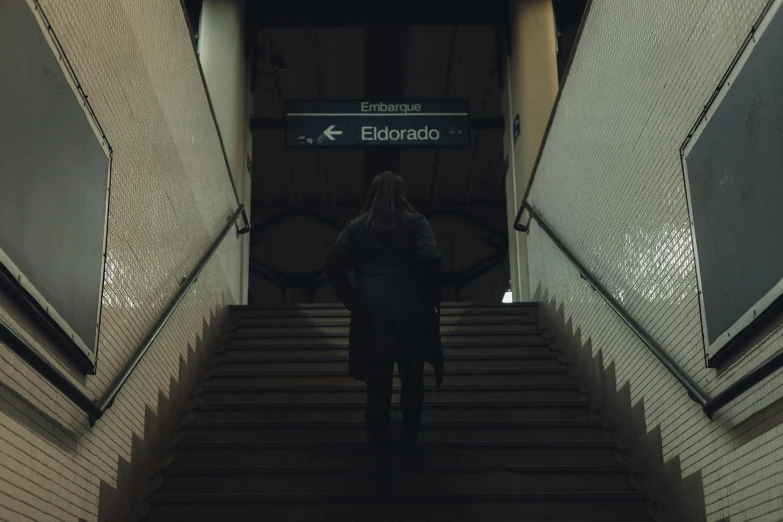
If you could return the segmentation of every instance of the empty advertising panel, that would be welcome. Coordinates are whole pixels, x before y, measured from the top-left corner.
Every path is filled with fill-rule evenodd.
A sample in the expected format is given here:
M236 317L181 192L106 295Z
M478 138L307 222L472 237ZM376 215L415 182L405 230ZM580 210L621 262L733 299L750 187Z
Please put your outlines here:
M110 169L110 150L75 83L66 59L40 11L32 9L25 0L0 0L0 177L0 262L6 280L13 278L16 291L70 344L69 348L87 369L95 362L103 277Z
M705 342L708 359L712 359L727 346L736 344L735 339L751 332L758 319L778 305L783 289L783 140L783 11L780 0L770 3L755 31L750 36L682 148L683 165L697 261Z

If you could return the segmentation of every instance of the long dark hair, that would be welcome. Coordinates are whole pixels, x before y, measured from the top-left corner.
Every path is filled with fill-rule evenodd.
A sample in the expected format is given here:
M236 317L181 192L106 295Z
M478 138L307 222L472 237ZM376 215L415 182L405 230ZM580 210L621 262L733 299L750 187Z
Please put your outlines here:
M377 175L373 180L362 210L362 215L369 214L367 223L370 231L387 232L395 228L398 221L398 215L400 211L416 212L407 199L404 181L397 173L386 171Z

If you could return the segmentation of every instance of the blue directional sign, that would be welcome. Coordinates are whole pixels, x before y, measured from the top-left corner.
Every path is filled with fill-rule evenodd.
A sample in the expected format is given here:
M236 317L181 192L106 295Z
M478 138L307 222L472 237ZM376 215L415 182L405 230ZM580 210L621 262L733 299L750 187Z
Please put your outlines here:
M286 106L286 142L289 147L311 148L320 147L381 147L385 146L437 148L442 147L461 147L470 146L470 132L469 105L467 100L440 100L432 101L377 102L373 101L289 101Z

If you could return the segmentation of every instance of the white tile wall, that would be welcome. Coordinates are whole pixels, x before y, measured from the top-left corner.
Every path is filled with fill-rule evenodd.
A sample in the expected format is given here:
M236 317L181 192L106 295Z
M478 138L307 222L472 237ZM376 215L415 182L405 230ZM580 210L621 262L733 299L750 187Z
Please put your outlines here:
M128 358L176 290L182 277L188 274L222 228L236 205L180 2L165 0L40 0L114 149L108 257L97 375L83 379L85 391L94 398L100 395ZM180 364L196 359L190 352L214 340L208 337L218 328L227 304L235 302L240 294L239 241L231 233L107 414L92 430L83 414L0 344L0 465L0 520L70 521L93 520L122 512L118 506L139 490L125 484L119 496L101 498L101 482L116 488L120 458L133 463L132 438L145 438L146 409L156 415L160 393L165 398L179 390ZM46 341L6 299L0 295L0 314L26 332L44 352ZM28 402L14 400L14 392Z
M783 327L779 324L769 328L739 360L721 371L706 368L701 334L695 270L679 154L680 145L765 4L763 0L666 0L644 1L594 0L543 154L530 200L574 253L687 372L712 396L783 347ZM660 427L665 461L679 456L683 476L702 474L705 508L709 521L783 520L783 373L779 372L708 420L669 373L589 287L543 232L534 225L528 240L531 291L547 292L595 350L602 350L604 366L615 365L618 387L630 382L632 403L644 402L647 430Z

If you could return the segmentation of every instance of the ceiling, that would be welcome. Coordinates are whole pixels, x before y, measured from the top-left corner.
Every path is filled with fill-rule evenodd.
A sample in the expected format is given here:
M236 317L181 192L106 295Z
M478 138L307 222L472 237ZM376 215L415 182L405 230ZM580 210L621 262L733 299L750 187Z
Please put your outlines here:
M508 17L508 0L483 0L479 2L455 2L451 0L395 0L391 2L384 2L361 0L332 0L328 2L321 0L294 0L271 2L267 0L248 0L248 17L255 26L271 28L356 26L376 26L385 24L414 25L491 25L501 23Z

